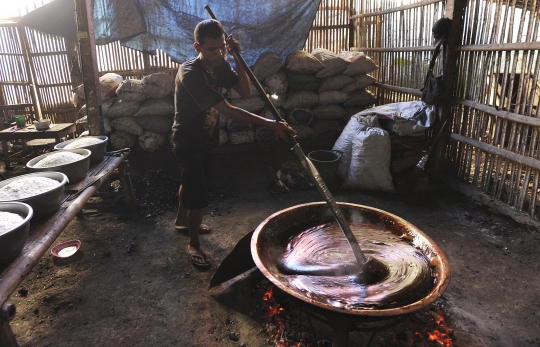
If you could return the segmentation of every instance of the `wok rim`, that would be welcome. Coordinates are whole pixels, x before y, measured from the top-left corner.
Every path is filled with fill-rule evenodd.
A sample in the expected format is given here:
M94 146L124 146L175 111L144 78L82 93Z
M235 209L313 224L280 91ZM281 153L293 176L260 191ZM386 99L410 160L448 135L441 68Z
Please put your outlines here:
M432 248L435 251L438 262L434 272L434 277L436 280L432 289L426 296L421 299L409 304L394 308L382 309L346 309L332 306L306 297L298 293L287 288L285 284L274 276L265 266L259 256L258 251L258 240L265 226L276 217L289 211L321 205L326 205L326 202L322 201L296 205L276 212L271 215L258 225L253 234L251 241L251 249L252 257L257 267L262 273L269 280L281 290L301 301L315 306L324 309L342 314L358 316L396 316L411 313L420 309L432 303L442 295L448 286L450 281L450 270L448 264L448 260L438 245L428 236L413 224L396 215L380 209L364 205L344 202L336 202L338 205L363 209L378 213L391 218L408 226L412 232L422 237Z

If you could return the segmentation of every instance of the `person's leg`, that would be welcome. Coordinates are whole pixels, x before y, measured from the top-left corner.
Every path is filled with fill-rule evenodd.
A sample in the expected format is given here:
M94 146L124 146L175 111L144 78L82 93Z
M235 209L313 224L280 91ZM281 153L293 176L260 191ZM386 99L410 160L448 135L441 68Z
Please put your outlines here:
M181 184L179 188L178 195L179 202L178 203L178 208L174 224L175 224L175 227L184 227L188 226L188 221L187 214L188 216L188 211L183 205L182 199L183 185Z
M185 230L189 232L190 237L190 241L187 247L187 251L191 262L195 265L205 267L210 266L211 262L202 250L199 237L204 211L208 203L207 199L208 195L206 184L206 180L205 161L209 158L203 153L199 153L191 151L187 151L175 150L181 166L181 185L179 189L179 204L175 224L176 230ZM180 226L176 223L181 223L184 225Z
M191 227L188 217L188 209L184 207L183 198L183 184L181 184L179 188L178 195L179 202L178 203L178 208L174 224L176 230L180 231L184 231L184 230L188 231ZM202 223L202 211L201 213L201 218L198 229L200 233L207 233L211 231L211 228L203 224ZM182 165L180 165L180 171L182 174Z
M190 241L188 247L188 253L191 257L191 261L196 265L201 265L205 266L210 264L209 260L205 253L202 251L199 236L199 231L202 222L204 209L190 209L187 214L188 226L189 227Z
M176 230L181 231L187 231L192 228L189 217L189 213L192 211L184 207L182 200L182 195L183 189L181 184L180 186L178 194L179 201L178 208L174 224ZM201 234L209 233L212 229L206 225L202 223L202 211L201 214L201 218L198 229Z

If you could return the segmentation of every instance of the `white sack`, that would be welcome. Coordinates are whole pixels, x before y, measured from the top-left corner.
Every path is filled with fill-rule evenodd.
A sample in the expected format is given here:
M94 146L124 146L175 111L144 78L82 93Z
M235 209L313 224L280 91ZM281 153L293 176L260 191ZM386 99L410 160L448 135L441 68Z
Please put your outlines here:
M369 91L365 89L361 89L351 93L349 99L343 103L343 107L367 107L373 105L376 101L376 97Z
M296 108L308 108L314 106L318 101L318 94L313 91L295 91L293 92L289 92L285 101L283 104L282 108L286 110L290 110Z
M344 75L355 76L361 74L366 74L374 71L378 69L378 67L372 59L363 52L359 52L343 51L337 55L341 57L346 60L352 63L342 72Z
M347 112L341 105L337 104L331 104L327 105L320 105L311 109L312 113L315 119L319 119L334 120L341 119L346 116Z
M138 140L137 136L121 131L116 130L112 132L109 137L109 141L111 145L114 150L118 150L126 148L133 148L137 144Z
M387 132L380 128L374 127L369 127L364 130L359 132L353 141L351 161L347 178L341 188L351 188L390 192L394 192L394 188L390 170L391 158L391 141L390 136Z
M319 60L309 53L301 50L297 50L292 52L287 55L285 62L285 66L288 71L296 73L314 74L325 67Z
M367 74L362 74L354 76L354 82L344 87L343 87L342 91L347 93L351 93L357 90L363 89L369 86L375 82L377 82L375 78Z
M350 84L354 83L355 81L353 77L341 74L328 77L322 79L318 90L319 92L337 90L341 90Z
M339 162L337 170L337 176L344 180L348 179L348 174L351 161L353 140L360 132L365 130L369 126L379 127L376 116L370 117L353 116L349 121L336 141L332 149L333 150L341 151L343 154Z
M316 73L316 77L323 78L339 74L346 69L350 62L340 57L335 53L329 50L322 48L317 48L311 52L312 55L324 64L324 68L320 70Z
M148 116L134 117L135 121L145 130L156 133L161 134L165 134L172 131L172 126L174 122L174 115L160 115L156 116Z
M108 102L104 102L103 106L107 107L102 107L102 111L103 115L110 118L123 117L127 117L132 116L140 110L141 103L136 101L125 101L120 99L116 99L109 103Z
M159 99L149 98L141 104L140 108L134 115L134 117L148 116L171 115L175 113L174 98L163 98Z
M121 99L127 101L143 101L149 97L143 92L143 85L141 80L137 79L127 79L120 84L116 90L116 95Z
M305 139L312 138L315 134L315 130L311 127L306 125L302 125L290 124L293 129L297 132L296 138L300 140Z
M167 135L154 133L146 130L143 134L138 137L138 142L141 147L142 148L147 151L152 152L157 150L163 146L167 139Z
M257 79L257 80L261 81L265 79L269 76L275 73L281 69L283 64L281 59L276 53L270 52L264 52L258 57L253 66L253 73Z
M110 126L117 130L125 132L130 134L137 135L142 135L144 131L142 127L135 121L134 117L119 117L111 120Z
M155 73L143 77L142 81L143 87L143 92L149 96L150 98L159 99L163 98L174 93L175 89L175 82L174 77L166 73Z
M330 135L339 134L342 132L342 128L340 124L335 120L314 119L311 125L315 131L315 135Z
M287 75L284 70L279 70L279 71L269 76L263 80L262 84L266 89L269 94L274 94L283 95L287 93L288 87Z
M350 98L350 94L341 91L333 90L335 91L330 91L320 92L318 95L319 99L318 100L318 104L324 105L333 104L341 104L345 102Z
M397 134L401 136L424 136L426 130L431 127L436 119L436 107L433 105L429 105L421 101L411 101L407 102L399 102L376 106L362 111L357 115L361 116L376 115L381 119L381 126L389 132ZM383 122L383 119L388 120Z

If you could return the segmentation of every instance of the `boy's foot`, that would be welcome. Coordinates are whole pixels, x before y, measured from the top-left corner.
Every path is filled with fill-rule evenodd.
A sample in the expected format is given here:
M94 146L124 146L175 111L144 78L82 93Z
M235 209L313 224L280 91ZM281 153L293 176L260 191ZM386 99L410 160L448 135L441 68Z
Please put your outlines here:
M211 266L211 262L209 258L200 250L194 248L190 246L188 246L187 251L191 262L194 266L202 268L207 268Z
M203 224L202 223L199 230L199 234L207 234L211 232L212 230L211 228ZM180 232L184 232L188 233L189 231L188 227L184 226L174 226L175 230Z

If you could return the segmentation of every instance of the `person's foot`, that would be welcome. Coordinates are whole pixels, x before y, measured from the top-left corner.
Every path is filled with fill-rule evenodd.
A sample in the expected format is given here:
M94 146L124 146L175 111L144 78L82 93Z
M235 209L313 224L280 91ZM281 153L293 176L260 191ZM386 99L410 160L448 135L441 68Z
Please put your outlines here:
M189 245L188 244L187 252L189 256L191 262L194 266L202 268L207 268L211 266L211 262L210 260L206 255L200 248L198 249Z
M208 225L201 224L199 231L199 234L207 234L211 232L212 230L213 229L207 226ZM189 228L185 226L177 225L174 226L175 230L181 232L185 232L189 234Z

